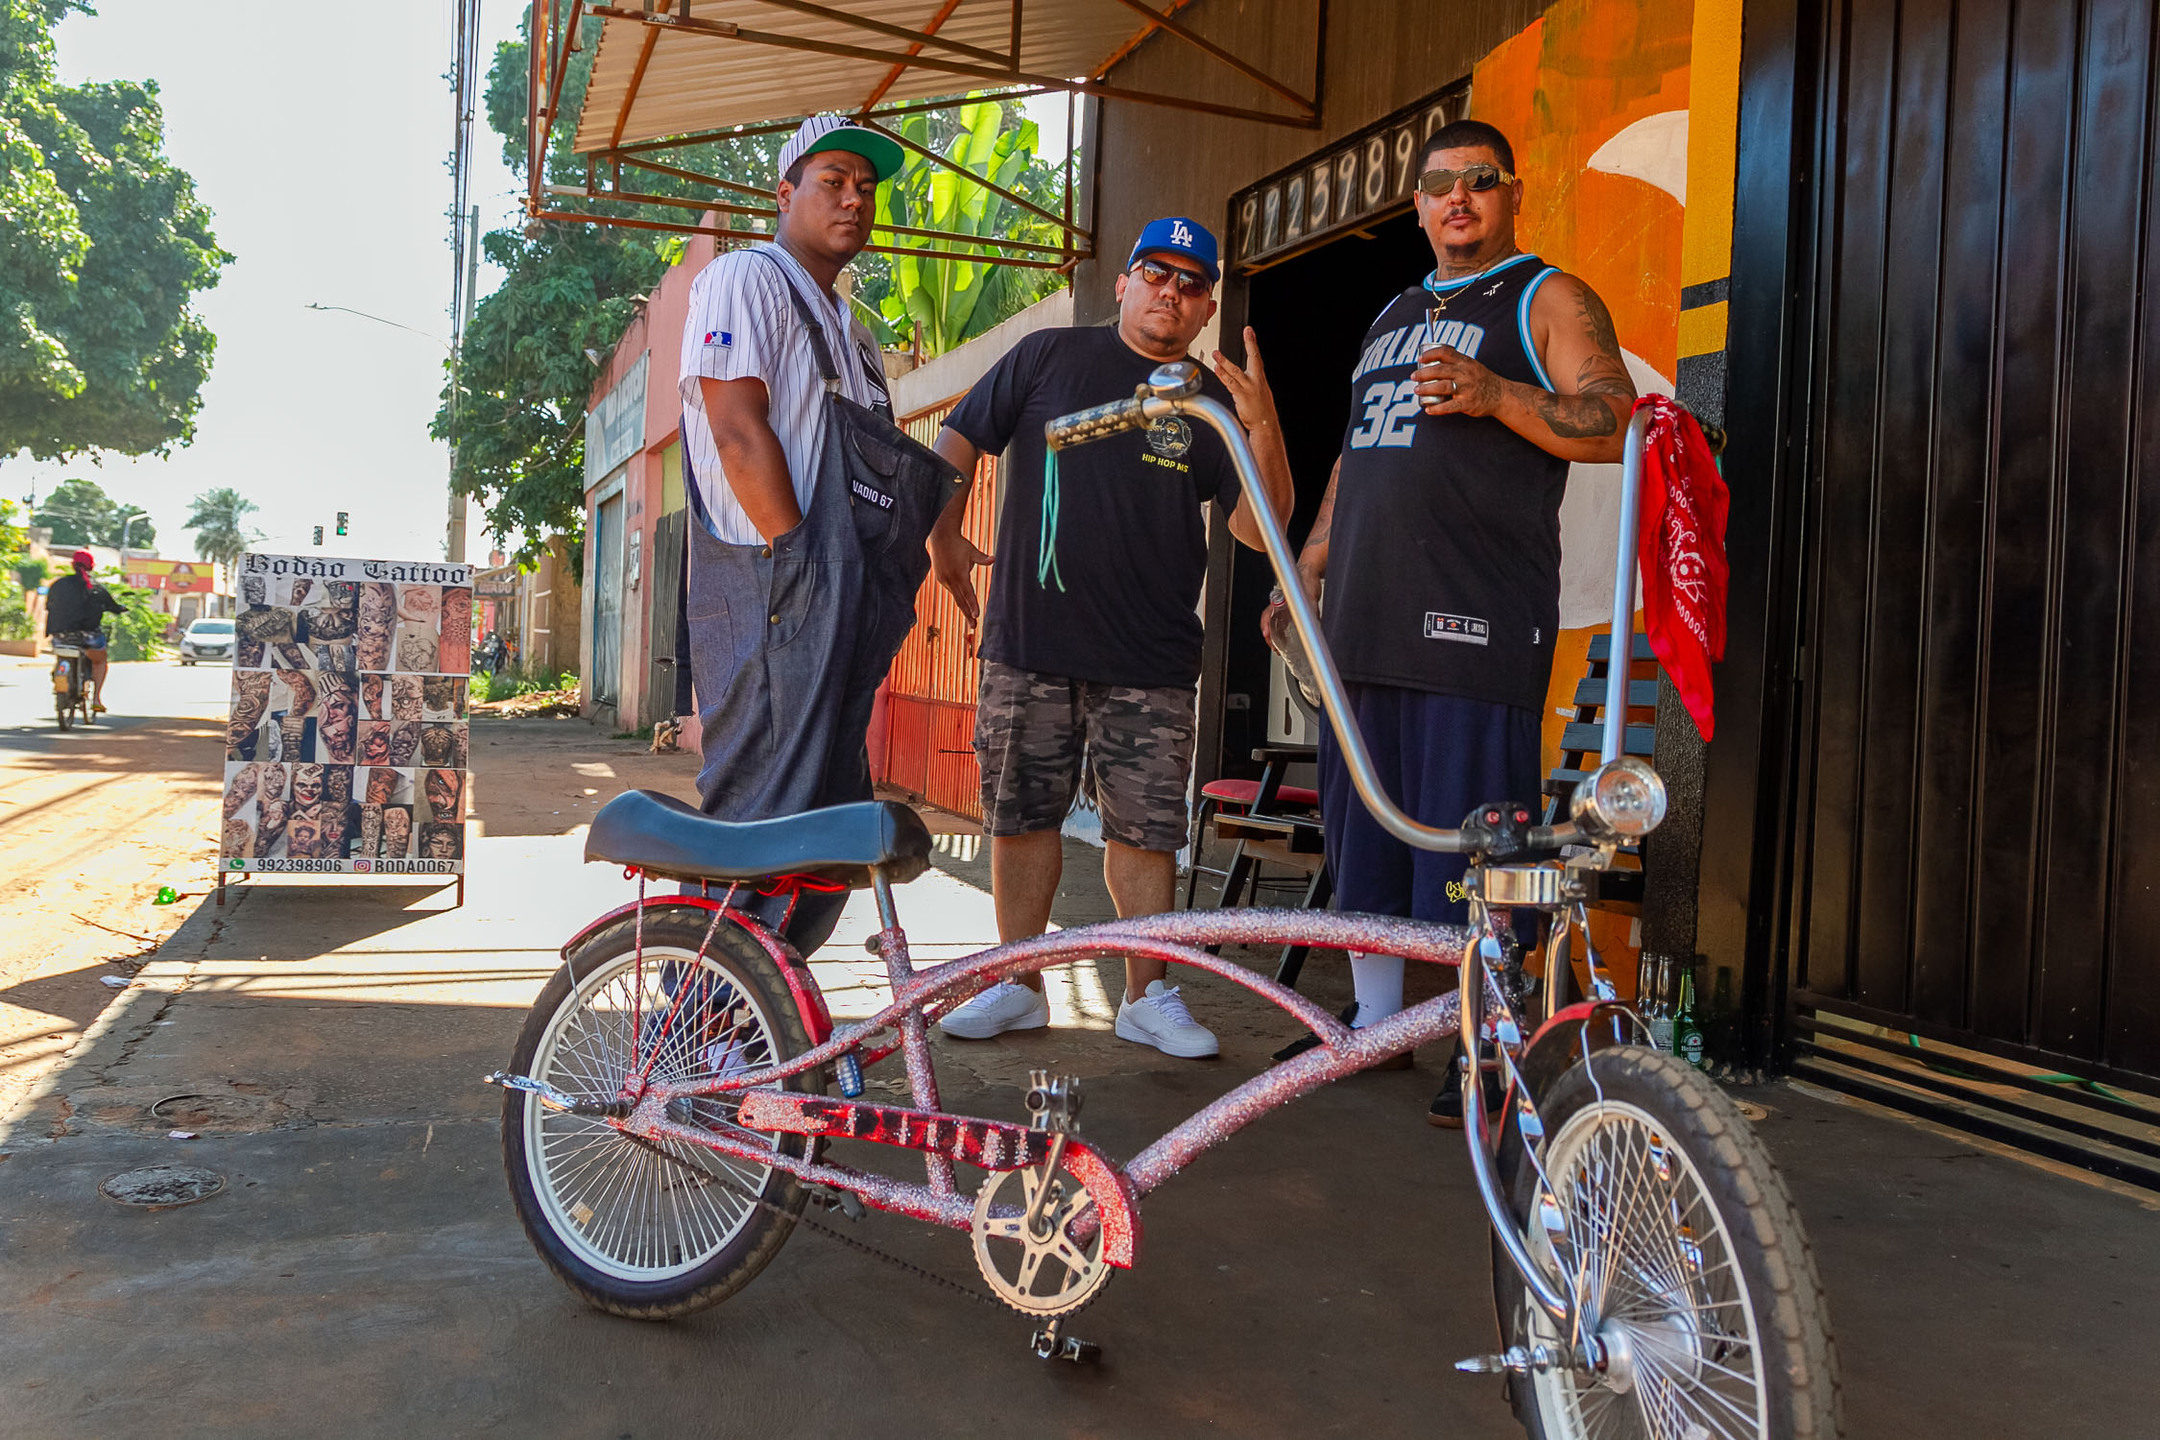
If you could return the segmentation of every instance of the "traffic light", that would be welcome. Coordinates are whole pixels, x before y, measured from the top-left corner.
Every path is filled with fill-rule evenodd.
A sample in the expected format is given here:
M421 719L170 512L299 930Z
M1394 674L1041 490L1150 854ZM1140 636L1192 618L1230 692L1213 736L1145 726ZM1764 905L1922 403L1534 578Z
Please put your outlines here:
M348 532L348 512L336 512L335 533L339 536L345 536Z
M318 525L313 528L313 543L317 546L322 546L324 539L324 527Z

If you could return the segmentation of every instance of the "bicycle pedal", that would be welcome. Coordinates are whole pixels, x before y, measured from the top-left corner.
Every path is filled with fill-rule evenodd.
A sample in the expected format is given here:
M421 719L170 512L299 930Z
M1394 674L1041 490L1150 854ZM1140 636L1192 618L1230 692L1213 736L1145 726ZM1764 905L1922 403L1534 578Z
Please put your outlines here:
M861 1198L853 1192L822 1185L808 1187L812 1198L829 1209L837 1209L847 1218L853 1221L859 1221L867 1215L867 1208Z
M1078 1364L1100 1363L1101 1348L1099 1344L1061 1335L1055 1324L1035 1331L1030 1342L1030 1351L1042 1360L1063 1360Z

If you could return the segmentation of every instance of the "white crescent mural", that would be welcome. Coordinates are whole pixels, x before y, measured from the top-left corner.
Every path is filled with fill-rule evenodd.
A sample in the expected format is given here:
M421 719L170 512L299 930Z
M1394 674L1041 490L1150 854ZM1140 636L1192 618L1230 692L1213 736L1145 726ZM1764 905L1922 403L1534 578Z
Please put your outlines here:
M1604 143L1587 161L1586 169L1637 178L1671 194L1683 207L1686 203L1688 136L1688 111L1674 110L1648 116L1633 123Z

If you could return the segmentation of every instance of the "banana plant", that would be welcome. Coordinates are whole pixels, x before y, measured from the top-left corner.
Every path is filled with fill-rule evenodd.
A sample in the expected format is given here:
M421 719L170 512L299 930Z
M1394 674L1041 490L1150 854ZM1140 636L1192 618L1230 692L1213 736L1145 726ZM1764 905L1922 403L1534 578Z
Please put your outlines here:
M983 186L917 156L880 190L877 222L979 238L977 245L881 233L875 239L903 250L891 257L891 288L881 303L882 314L897 332L912 327L925 354L941 353L986 330L1063 282L1054 272L906 253L909 248L949 250L978 249L987 257L998 255L996 240L1019 239L1055 244L1055 227ZM956 166L1050 210L1057 197L1031 193L1026 181L1040 138L1037 124L1028 120L1006 130L1003 102L976 99L959 109L959 130L942 152ZM929 117L914 114L901 120L899 132L918 146L931 147Z

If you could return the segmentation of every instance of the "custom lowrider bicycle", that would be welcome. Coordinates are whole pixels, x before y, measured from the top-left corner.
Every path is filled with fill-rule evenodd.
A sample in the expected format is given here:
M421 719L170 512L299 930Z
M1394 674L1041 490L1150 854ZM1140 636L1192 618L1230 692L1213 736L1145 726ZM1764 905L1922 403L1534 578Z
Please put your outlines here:
M1588 998L1569 1004L1569 944L1600 869L1663 817L1664 789L1649 765L1620 755L1627 666L1612 666L1603 762L1573 793L1570 820L1547 828L1513 800L1482 806L1455 831L1421 825L1380 789L1283 533L1231 412L1200 394L1194 366L1164 365L1134 396L1051 424L1053 446L1078 444L1171 415L1193 415L1219 432L1235 458L1360 796L1409 845L1469 856L1470 921L1465 929L1384 917L1263 909L1175 913L1058 932L919 971L911 964L892 889L926 868L930 836L906 806L870 802L757 823L723 824L652 791L620 795L595 816L585 853L647 876L720 883L726 896L641 897L576 935L530 1013L503 1084L505 1165L518 1212L543 1261L582 1299L612 1314L658 1320L724 1301L773 1258L813 1198L858 1215L865 1204L966 1233L989 1292L1035 1322L1034 1353L1080 1359L1093 1352L1062 1326L1141 1250L1140 1201L1196 1156L1272 1108L1411 1048L1462 1032L1467 1152L1491 1226L1501 1348L1457 1368L1504 1375L1516 1416L1533 1436L1820 1437L1838 1433L1836 1362L1811 1253L1787 1190L1736 1107L1696 1069L1644 1042L1647 1031L1587 946ZM1321 1043L1243 1083L1120 1165L1078 1135L1078 1080L1035 1074L1025 1123L954 1115L941 1109L927 1026L990 983L1077 959L1135 954L1193 967L1254 991L1311 1029ZM776 931L730 903L743 886L768 895L844 886L874 890L893 998L871 1018L835 1031L812 973ZM1203 947L1290 943L1376 951L1459 968L1459 987L1355 1032L1306 998ZM1637 495L1647 411L1628 428L1614 606L1615 634L1631 628ZM855 1169L824 1153L841 1139L922 1153L922 1184ZM898 1055L912 1103L864 1101L864 1070ZM1542 984L1528 975L1513 917L1534 910L1546 936ZM1496 1120L1482 1101L1486 1073L1505 1091ZM985 1172L972 1193L957 1179L962 1166Z

